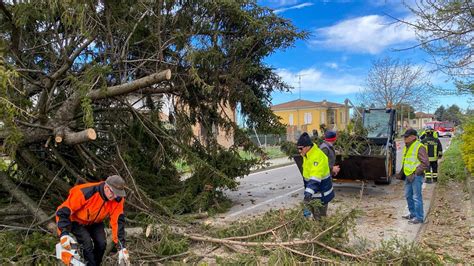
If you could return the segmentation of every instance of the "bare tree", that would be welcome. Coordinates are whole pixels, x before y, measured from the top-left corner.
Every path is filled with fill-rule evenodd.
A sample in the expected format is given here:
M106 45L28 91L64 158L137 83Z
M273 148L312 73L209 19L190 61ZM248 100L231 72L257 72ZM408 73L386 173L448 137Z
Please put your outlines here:
M359 95L359 100L366 106L370 106L374 105L380 107L385 107L389 105L397 106L401 104L407 104L417 108L422 108L431 103L431 99L429 95L429 90L430 86L428 78L421 67L416 66L407 61L403 62L389 57L385 57L374 61L367 77L365 86Z
M439 0L417 0L412 4L405 4L417 18L413 23L405 20L399 20L403 23L413 27L416 33L420 46L432 56L436 69L453 77L460 93L474 93L474 88L472 84L472 80L474 67L473 61L474 25L474 6L472 0L453 0L449 1Z

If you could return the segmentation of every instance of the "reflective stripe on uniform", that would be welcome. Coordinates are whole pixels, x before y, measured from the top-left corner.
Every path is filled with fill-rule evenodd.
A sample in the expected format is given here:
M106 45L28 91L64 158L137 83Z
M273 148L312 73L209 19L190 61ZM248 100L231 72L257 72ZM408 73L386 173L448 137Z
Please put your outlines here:
M316 194L314 193L316 192L312 189L308 187L305 189L305 192L307 192L311 194L312 195Z
M331 189L323 193L324 196L327 196L333 192L333 188L331 186ZM317 198L321 198L322 196L322 194L321 193L317 193L312 195Z
M309 177L310 178L305 180L313 180L318 182L322 182L321 181L326 179L330 177L330 175L328 175L320 179L316 177L313 176Z

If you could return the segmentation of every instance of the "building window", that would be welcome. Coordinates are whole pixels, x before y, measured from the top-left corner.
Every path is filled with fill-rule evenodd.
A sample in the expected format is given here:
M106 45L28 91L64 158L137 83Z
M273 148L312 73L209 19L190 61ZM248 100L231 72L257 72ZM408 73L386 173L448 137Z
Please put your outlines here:
M414 120L412 120L412 125L416 125L416 119Z
M325 124L326 122L325 112L321 111L321 120L320 118L321 124Z
M304 113L304 124L311 124L312 122L312 114L310 113Z
M340 115L340 122L343 123L344 122L343 117L343 113L341 110Z
M293 125L294 123L293 118L293 114L290 114L289 117L289 125Z
M336 111L334 110L328 110L328 123L331 124L335 124L336 122Z

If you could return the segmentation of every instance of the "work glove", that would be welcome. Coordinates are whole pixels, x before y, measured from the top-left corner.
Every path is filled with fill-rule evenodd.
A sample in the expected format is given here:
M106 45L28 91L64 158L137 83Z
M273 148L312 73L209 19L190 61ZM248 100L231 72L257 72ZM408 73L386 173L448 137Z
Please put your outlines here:
M76 242L71 236L67 235L62 235L60 239L61 246L65 249L69 250L71 249L71 245L76 243Z
M410 184L415 178L415 174L412 174L407 176L407 180Z
M129 265L130 264L129 259L129 254L127 249L126 248L122 248L119 252L119 264L122 263L125 265Z

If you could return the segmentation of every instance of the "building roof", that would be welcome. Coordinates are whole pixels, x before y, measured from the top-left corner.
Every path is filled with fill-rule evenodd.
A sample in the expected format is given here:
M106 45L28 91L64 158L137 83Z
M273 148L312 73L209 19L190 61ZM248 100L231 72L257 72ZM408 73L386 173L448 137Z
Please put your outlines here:
M422 112L416 112L415 115L416 118L434 118L434 115L433 114L429 114Z
M299 99L275 105L271 106L271 109L275 111L276 110L284 110L302 108L338 108L345 107L345 105L343 104L335 103L324 100L320 102L316 102L307 100L303 100Z

